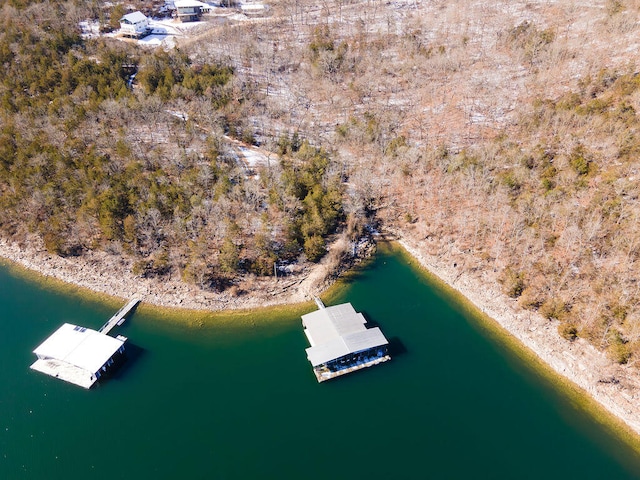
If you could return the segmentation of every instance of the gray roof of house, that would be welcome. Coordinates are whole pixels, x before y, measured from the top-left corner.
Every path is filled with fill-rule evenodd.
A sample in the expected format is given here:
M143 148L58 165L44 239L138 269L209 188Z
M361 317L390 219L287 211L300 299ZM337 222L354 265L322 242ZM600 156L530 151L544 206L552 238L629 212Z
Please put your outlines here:
M350 303L346 303L321 309L302 316L302 321L305 328L305 332L312 346L326 342L338 336L343 336L353 332L365 330L366 321L364 317L361 313L357 313Z
M379 328L366 329L366 320L362 314L357 312L350 303L346 303L321 309L302 316L303 325L311 347L306 349L309 360L314 367L348 354L358 352L379 346L389 344Z
M125 23L135 24L142 21L146 20L147 18L144 14L139 11L136 11L123 16L120 20L120 22Z
M387 340L378 327L374 328L352 333L345 336L337 337L325 343L311 347L306 349L307 355L310 362L315 367L348 354L360 352L372 348L388 344Z

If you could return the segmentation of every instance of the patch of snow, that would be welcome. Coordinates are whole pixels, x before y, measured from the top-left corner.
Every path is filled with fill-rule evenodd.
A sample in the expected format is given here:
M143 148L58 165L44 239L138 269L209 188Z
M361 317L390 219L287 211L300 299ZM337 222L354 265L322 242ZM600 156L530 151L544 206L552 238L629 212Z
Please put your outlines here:
M174 36L170 36L166 38L163 45L164 45L164 47L169 49L177 47L176 46L175 38Z
M154 19L149 22L150 29L151 27L153 31L153 34L176 35L182 35L182 23L174 20L166 19ZM193 23L199 23L198 21Z
M173 27L179 32L182 33L186 30L190 30L208 23L204 21L200 21L186 22L184 23L177 20L172 20L171 22ZM167 22L162 22L165 24Z
M470 114L470 121L477 124L480 123L484 123L487 121L486 116L480 113L475 112Z
M253 168L260 165L264 165L268 164L268 157L263 153L259 151L242 146L237 148L248 166Z
M166 112L173 116L178 118L184 121L186 121L189 119L189 115L185 112L183 112L172 110L166 110Z
M245 15L240 13L236 13L236 14L231 15L230 14L229 19L236 21L244 21L248 20L248 17Z
M94 21L83 21L78 23L81 30L81 34L82 38L96 38L100 36L99 23Z
M240 8L243 13L257 15L265 13L268 9L268 6L262 3L245 2L241 2Z
M158 46L165 45L165 41L169 38L164 34L152 34L138 40L138 43L145 46Z

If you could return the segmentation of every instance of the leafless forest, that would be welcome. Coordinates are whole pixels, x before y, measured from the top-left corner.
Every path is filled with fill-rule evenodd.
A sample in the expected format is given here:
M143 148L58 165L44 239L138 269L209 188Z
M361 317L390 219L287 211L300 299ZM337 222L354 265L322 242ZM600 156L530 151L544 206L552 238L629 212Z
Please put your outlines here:
M302 0L276 2L270 18L215 29L205 40L189 45L195 55L229 58L243 78L255 85L259 100L250 114L256 133L266 139L277 138L282 131L295 132L328 150L348 178L348 201L375 214L386 228L429 241L432 251L469 272L488 273L522 306L559 321L559 334L568 338L583 337L609 352L616 361L635 363L640 345L638 265L640 234L638 227L639 136L638 16L640 4L634 1L494 1L307 2Z
M356 239L367 224L428 241L430 251L464 271L491 279L524 308L535 310L558 322L559 336L587 338L618 362L635 364L640 353L639 217L640 85L638 65L640 3L634 0L576 1L336 1L284 0L271 2L268 14L258 18L234 18L179 40L177 53L155 52L112 40L82 47L89 58L113 50L141 67L133 93L109 93L96 109L87 108L75 146L55 135L56 125L69 123L71 114L61 106L42 128L52 143L73 150L108 153L118 172L129 169L128 157L135 157L139 181L150 181L163 198L178 195L166 212L142 193L116 218L103 215L99 204L111 187L99 182L91 203L79 195L79 210L53 234L39 224L29 228L53 242L52 249L107 248L135 256L142 274L165 268L180 271L185 279L208 286L212 277L227 279L237 273L267 274L275 261L303 254L311 259L322 255L326 236L341 231ZM274 162L250 179L228 158L224 134L271 151ZM96 3L86 2L81 8L65 3L66 21L109 15ZM5 131L10 117L14 130L38 123L29 116L7 114L13 107L4 106ZM15 222L19 215L0 217L4 235L27 235ZM75 90L76 103L92 100L90 93ZM176 179L188 190L164 191ZM159 81L153 72L165 72L169 65L172 77ZM15 185L3 186L4 198L14 194ZM203 78L202 65L217 67ZM176 121L175 112L185 114L189 121ZM220 80L225 67L234 73ZM63 231L66 244L55 240Z

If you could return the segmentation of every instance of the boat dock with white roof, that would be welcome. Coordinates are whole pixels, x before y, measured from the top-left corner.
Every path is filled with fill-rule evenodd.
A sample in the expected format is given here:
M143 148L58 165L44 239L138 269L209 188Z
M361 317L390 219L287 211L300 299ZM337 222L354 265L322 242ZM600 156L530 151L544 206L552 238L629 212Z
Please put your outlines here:
M389 343L378 327L369 329L365 326L367 322L362 313L357 313L350 303L326 307L316 298L318 310L302 316L304 332L312 346L306 349L307 356L313 367L316 378L320 382L390 360L388 349Z
M119 335L115 338L106 334L117 325L121 325L127 316L139 303L141 299L134 298L114 315L99 331L84 327L66 323L59 327L56 331L33 351L39 359L29 368L88 389L115 364L124 357L127 338Z

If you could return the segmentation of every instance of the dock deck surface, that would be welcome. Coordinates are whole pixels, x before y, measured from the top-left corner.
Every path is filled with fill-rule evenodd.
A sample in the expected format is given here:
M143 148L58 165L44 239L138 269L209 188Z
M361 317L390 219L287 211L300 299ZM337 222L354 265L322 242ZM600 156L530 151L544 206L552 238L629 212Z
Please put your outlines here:
M48 375L82 387L88 389L97 381L97 378L86 370L70 364L53 359L39 359L29 367L32 369Z
M361 363L355 365L341 370L335 371L322 370L314 369L314 373L319 383L334 378L359 370L385 362L391 360L391 358L388 354L384 356L379 358L377 358L367 362Z
M125 320L127 315L139 304L141 300L135 296L123 307L110 318L99 330L100 333L107 334L116 326L119 326L123 324Z

